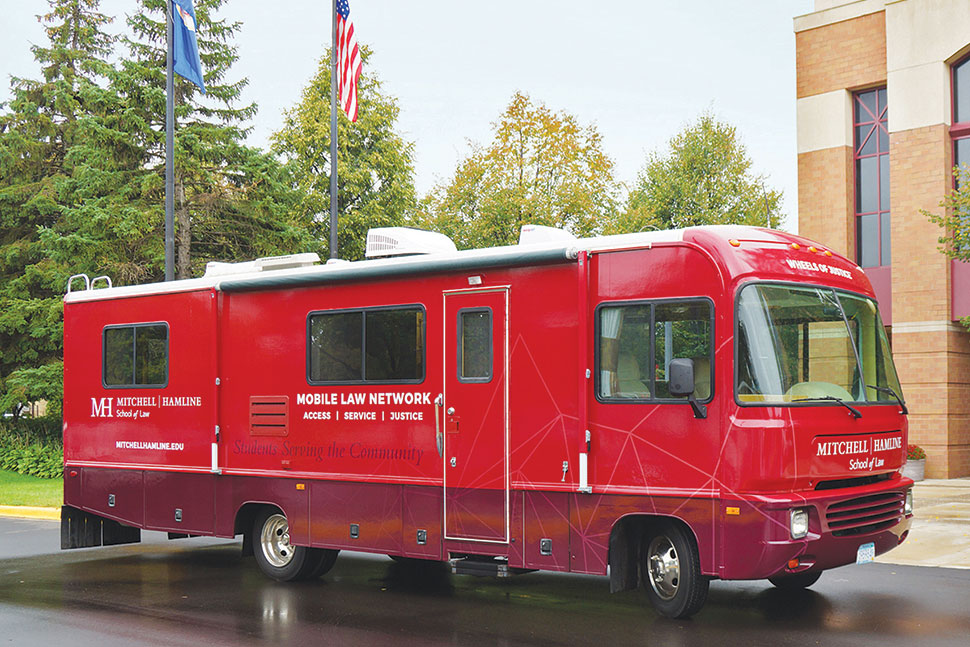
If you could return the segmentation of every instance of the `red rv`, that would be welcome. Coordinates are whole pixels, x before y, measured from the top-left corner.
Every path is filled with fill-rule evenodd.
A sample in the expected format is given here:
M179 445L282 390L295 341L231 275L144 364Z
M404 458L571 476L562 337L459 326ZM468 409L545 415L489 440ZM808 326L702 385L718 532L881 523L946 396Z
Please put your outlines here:
M576 240L558 230L527 226L518 246L457 252L443 235L404 229L371 231L368 261L316 264L314 254L272 258L239 264L212 264L203 278L137 286L70 289L65 298L65 482L61 543L66 548L138 541L141 528L182 535L238 536L266 574L281 581L326 573L341 549L452 562L457 573L504 574L536 569L607 575L614 591L642 586L660 614L690 616L704 603L710 579L767 579L781 587L809 587L824 569L869 560L904 541L912 520L911 481L899 475L907 440L906 410L871 285L858 265L803 238L778 231L724 226Z

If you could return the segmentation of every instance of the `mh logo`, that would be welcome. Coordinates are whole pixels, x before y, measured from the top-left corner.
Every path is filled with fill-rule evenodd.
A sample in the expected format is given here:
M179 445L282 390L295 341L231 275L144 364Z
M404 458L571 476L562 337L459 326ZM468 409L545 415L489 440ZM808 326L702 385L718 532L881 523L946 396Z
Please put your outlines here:
M98 400L91 397L92 409L91 417L96 417L100 418L109 417L114 417L112 411L113 397L105 397Z

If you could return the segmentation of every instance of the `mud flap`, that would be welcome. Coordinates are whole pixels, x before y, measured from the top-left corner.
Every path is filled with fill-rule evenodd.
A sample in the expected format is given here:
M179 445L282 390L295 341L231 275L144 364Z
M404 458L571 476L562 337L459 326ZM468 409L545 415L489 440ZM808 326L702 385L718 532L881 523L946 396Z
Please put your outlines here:
M115 545L140 542L140 529L132 527L68 506L62 506L61 513L61 549L68 549Z
M630 524L622 521L615 525L610 535L609 548L610 586L611 593L615 593L620 591L636 589L639 584L637 551L639 543L636 528Z

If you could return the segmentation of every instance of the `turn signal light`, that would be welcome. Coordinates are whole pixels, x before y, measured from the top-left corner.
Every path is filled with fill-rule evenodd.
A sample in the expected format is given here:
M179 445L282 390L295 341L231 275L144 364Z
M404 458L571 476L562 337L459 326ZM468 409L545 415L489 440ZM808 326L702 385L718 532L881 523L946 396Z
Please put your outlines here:
M789 560L787 566L789 570L794 570L798 568L800 564L798 557L793 559Z

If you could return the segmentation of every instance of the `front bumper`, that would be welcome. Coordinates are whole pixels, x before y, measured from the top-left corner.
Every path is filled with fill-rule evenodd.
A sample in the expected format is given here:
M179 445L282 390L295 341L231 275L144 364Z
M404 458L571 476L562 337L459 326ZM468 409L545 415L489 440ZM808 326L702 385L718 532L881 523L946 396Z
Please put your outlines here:
M859 546L873 542L877 556L897 547L906 538L912 522L912 514L904 514L905 493L912 487L912 480L897 476L887 481L859 487L778 495L746 495L732 501L722 500L722 534L718 575L721 579L758 579L810 570L824 570L856 562ZM794 508L808 509L809 515L809 532L803 539L792 539L789 526L790 511Z

